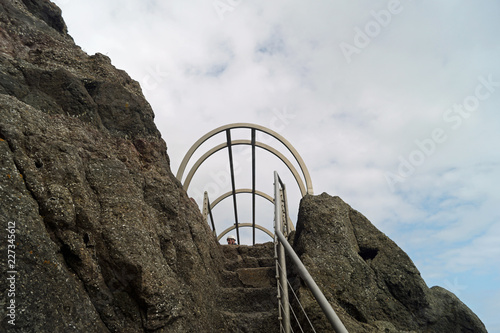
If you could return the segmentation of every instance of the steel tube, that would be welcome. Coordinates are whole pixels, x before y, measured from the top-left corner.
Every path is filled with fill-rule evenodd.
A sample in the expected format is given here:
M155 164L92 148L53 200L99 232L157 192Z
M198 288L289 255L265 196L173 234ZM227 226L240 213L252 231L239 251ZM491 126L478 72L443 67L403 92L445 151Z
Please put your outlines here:
M286 139L276 132L262 126L248 123L237 123L233 124L225 125L210 131L193 144L184 157L182 161L176 176L177 179L182 182L182 177L185 170L190 159L198 148L211 137L228 129L245 128L254 128L259 131L263 132L273 137L283 144L292 154L299 165L305 180L308 194L313 194L313 191L311 178L303 160L294 147Z
M236 227L237 226L233 225L229 227L228 227L217 236L217 239L219 242L221 238L222 239L224 235L235 229ZM257 224L256 223L255 228L260 230L267 234L272 239L274 238L274 234L266 228ZM252 223L239 223L239 228L250 227L252 227Z
M308 192L306 185L300 177L299 173L290 160L287 159L284 155L274 148L270 146L260 142L256 141L255 145L271 153L280 159L286 165L293 175L300 189L302 196L305 196ZM214 154L227 146L227 142L218 145L211 149L200 157L193 165L187 175L184 181L183 186L186 191L188 190L191 181L195 173L204 161ZM231 144L232 146L241 145L251 145L251 140L232 140Z
M300 275L306 283L334 329L336 333L348 333L345 327L337 315L324 295L295 252L282 233L278 230L276 230L276 234L281 243L285 248L289 255L292 260L297 267Z
M207 204L208 214L211 220L212 228L215 235L217 234L216 231L215 225L212 213L210 201L207 194ZM206 193L208 192L204 192Z
M239 231L238 220L237 206L236 193L235 181L234 172L233 158L232 149L232 143L230 129L227 129L226 132L227 145L228 149L230 168L231 179L232 189L233 202L234 210L235 222L236 228L237 240L238 246L240 243Z
M281 241L278 246L279 258L278 257L280 272L279 277L281 286L283 291L281 296L283 307L283 321L285 333L291 333L290 326L291 328L290 321L290 309L288 293L288 287L286 267L285 254L285 250Z
M253 228L252 226L253 245L255 245L255 229L256 209L256 198L255 194L256 190L256 157L255 153L256 131L253 127L251 130L251 140L252 162L252 220Z
M288 293L288 286L286 269L286 265L285 250L283 246L282 242L279 242L278 247L279 278L282 289L281 301L283 306L283 318L282 320L285 333L291 333L290 316L290 309ZM274 172L275 186L274 190L275 200L275 233L280 233L283 227L282 218L281 203L280 184L279 177L276 171Z

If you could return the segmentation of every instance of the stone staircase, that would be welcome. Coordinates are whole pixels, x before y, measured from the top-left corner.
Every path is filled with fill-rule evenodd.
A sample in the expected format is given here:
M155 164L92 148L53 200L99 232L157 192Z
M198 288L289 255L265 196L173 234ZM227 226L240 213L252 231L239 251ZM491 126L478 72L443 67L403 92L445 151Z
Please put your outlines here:
M263 244L257 244L253 246L239 245L221 245L225 258L225 263L218 300L219 307L222 311L226 324L225 326L230 328L229 332L243 332L247 333L262 332L279 332L278 312L274 254L274 244L270 242Z

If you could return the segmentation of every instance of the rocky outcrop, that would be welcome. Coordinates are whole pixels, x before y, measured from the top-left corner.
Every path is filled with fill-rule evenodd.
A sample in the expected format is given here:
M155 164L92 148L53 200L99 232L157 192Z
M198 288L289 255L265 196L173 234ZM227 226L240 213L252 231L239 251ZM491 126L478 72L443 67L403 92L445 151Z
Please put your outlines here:
M99 130L105 129L113 134L125 137L138 136L151 136L159 138L159 134L154 124L152 109L143 96L139 84L131 79L126 73L113 67L109 58L101 54L89 56L73 43L72 38L66 34L66 27L60 15L60 10L49 1L37 0L25 0L24 2L12 1L3 1L0 5L0 64L3 72L0 78L0 94L9 95L30 106L49 115L62 115L79 119L92 125Z
M153 112L141 92L139 85L124 72L114 68L108 58L99 54L89 57L68 37L59 9L49 1L36 0L0 1L0 220L2 232L1 253L7 254L7 228L14 225L15 265L9 268L2 258L0 290L8 290L12 284L5 277L6 271L15 271L15 297L2 293L0 304L3 314L8 302L15 301L15 326L8 323L9 317L2 316L1 331L21 332L200 332L214 327L221 319L214 305L223 255L199 211L170 172L166 146L153 121Z
M361 214L337 197L332 197L325 193L318 196L306 196L301 203L294 243L294 247L304 263L350 332L486 332L485 327L475 314L460 301L454 294L440 287L428 288L414 264L404 251L374 226ZM317 331L330 332L330 326L300 281L296 279L295 283L301 298L312 318Z
M109 58L100 54L89 56L73 43L57 7L48 0L0 0L0 228L0 253L12 260L0 260L0 291L0 305L2 316L0 331L48 333L57 332L244 332L277 330L272 252L270 245L221 247L194 204L171 173L165 144L153 121L154 115L137 82L113 66ZM307 196L302 203L295 241L295 247L351 332L485 332L481 322L451 293L436 287L428 289L407 255L358 213L337 198ZM298 291L319 330L328 331L300 280L295 278Z

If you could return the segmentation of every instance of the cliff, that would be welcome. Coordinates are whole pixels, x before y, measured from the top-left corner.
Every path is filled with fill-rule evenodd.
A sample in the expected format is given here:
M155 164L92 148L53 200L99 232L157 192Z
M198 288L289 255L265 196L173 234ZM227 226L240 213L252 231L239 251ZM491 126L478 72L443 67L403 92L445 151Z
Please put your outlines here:
M110 59L100 54L89 56L76 46L69 35L59 9L48 0L0 1L0 207L1 243L0 280L2 317L1 330L11 332L195 332L234 331L238 318L237 293L233 313L221 304L220 290L233 293L240 289L258 301L274 295L259 287L272 285L267 279L270 261L234 268L232 261L256 263L260 260L245 258L252 250L242 247L229 252L218 244L196 206L189 198L171 172L166 147L154 123L153 111L142 94L139 84L112 65ZM355 332L369 332L380 327L421 332L484 332L481 322L456 297L440 288L428 289L408 257L359 214L337 199L306 197L301 206L295 246L346 323ZM295 277L296 286L307 304L307 292L301 289L301 280ZM248 277L260 274L260 285ZM237 329L243 332L253 331L249 326ZM321 240L321 248L316 245L316 236ZM318 325L323 325L318 314Z
M219 317L213 306L221 253L198 209L190 200L170 171L166 147L153 121L152 109L143 96L139 85L124 72L114 68L108 58L99 54L88 56L68 36L58 8L48 1L0 1L0 184L2 240L1 253L7 255L7 227L15 224L15 268L8 268L6 260L2 259L0 289L7 290L10 283L4 278L7 271L16 271L15 298L2 293L2 314L12 299L16 305L15 327L7 323L8 317L2 316L2 328L14 332L134 332L142 331L169 332L203 331L207 327L212 327Z

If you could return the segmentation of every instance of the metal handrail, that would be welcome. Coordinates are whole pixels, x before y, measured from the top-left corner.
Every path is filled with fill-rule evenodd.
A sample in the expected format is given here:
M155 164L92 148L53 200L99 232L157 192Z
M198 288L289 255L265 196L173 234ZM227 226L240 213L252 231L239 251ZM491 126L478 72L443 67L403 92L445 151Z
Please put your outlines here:
M276 269L277 271L277 279L278 295L280 295L279 302L279 306L283 307L282 315L280 319L284 327L285 333L290 333L291 328L290 323L290 311L288 293L285 253L283 243L276 239L276 235L282 231L284 227L282 219L282 202L281 197L282 193L280 188L281 182L276 171L274 173L275 182L274 193L275 198L274 202L275 206L275 217L274 221L275 237L275 251L277 255ZM280 294L280 285L282 286Z
M307 285L329 321L336 333L349 333L318 286L291 246L282 232L283 228L282 217L282 206L280 190L280 186L282 183L276 171L274 172L275 186L275 245L281 250L277 259L278 263L277 266L281 266L279 277L280 282L283 287L284 294L287 294L286 299L282 296L279 302L283 302L283 308L288 309L289 308L287 291L285 258L283 249L287 251L288 255L296 266L300 275ZM288 333L290 330L290 319L289 314L287 319L285 315L283 317L283 321L287 320L289 322L284 322L285 332ZM285 280L281 280L283 275Z
M210 218L212 226L212 230L215 236L217 236L215 225L212 212L212 209L208 195L208 194L205 190L204 194L203 209L203 215L205 220L208 221L208 218Z
M276 231L277 236L295 265L296 265L300 275L307 285L333 327L337 333L346 333L348 332L339 318L324 295L321 291L318 286L289 243L284 236L280 231Z

